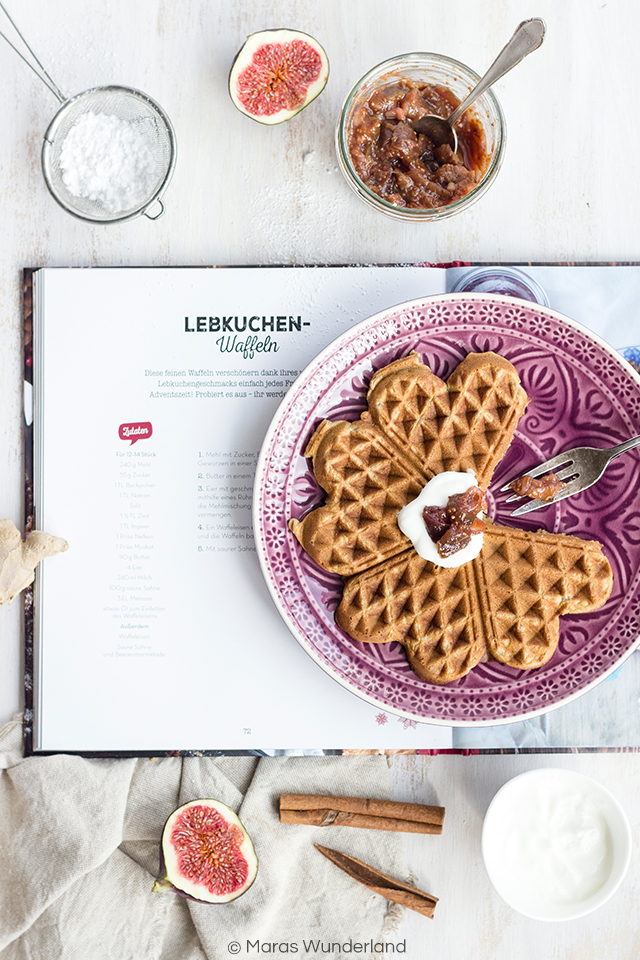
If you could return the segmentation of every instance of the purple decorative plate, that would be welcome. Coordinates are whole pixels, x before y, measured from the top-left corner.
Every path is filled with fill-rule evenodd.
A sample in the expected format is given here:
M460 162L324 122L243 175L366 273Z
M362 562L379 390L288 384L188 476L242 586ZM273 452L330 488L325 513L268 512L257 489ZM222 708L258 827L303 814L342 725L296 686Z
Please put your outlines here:
M613 672L640 641L640 459L636 451L615 459L600 482L583 493L512 521L499 488L507 481L558 452L576 445L609 446L640 433L640 377L613 349L581 325L545 307L498 295L448 294L395 306L353 327L322 352L300 376L283 401L267 433L258 465L254 501L254 524L258 553L266 581L283 619L302 646L327 673L362 699L408 719L456 726L502 724L546 712L582 694ZM289 517L301 517L324 498L302 453L321 418L355 420L366 406L366 390L373 372L413 350L444 380L468 352L494 351L512 361L531 400L488 492L489 515L499 523L577 535L601 541L613 568L614 588L607 605L590 615L560 617L560 643L551 661L535 671L521 671L496 663L481 663L463 678L443 687L422 681L410 670L400 644L358 644L336 626L333 615L341 596L342 580L321 570L304 552L286 526Z

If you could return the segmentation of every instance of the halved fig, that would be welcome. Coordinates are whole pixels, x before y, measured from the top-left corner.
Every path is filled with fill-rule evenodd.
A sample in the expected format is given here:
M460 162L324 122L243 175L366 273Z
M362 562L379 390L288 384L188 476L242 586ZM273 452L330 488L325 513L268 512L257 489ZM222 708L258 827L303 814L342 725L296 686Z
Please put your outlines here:
M234 60L229 77L229 92L234 103L241 112L264 124L277 124L289 119L298 113L321 93L327 82L329 71L328 58L322 46L313 38L302 32L285 29L276 29L255 33L249 36Z
M258 862L251 839L237 816L227 805L212 799L198 799L183 805L173 812L164 826L160 848L160 874L153 887L153 891L171 890L196 902L217 903L230 902L245 893L257 875Z

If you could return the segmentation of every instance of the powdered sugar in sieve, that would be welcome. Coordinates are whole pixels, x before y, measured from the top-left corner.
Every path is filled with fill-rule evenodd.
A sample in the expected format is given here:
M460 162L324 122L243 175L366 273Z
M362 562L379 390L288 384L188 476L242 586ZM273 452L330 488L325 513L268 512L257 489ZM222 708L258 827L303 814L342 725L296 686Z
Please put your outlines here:
M120 213L137 208L144 204L153 192L157 179L157 152L144 133L135 122L107 114L88 112L77 119L62 143L59 160L62 181L71 195L100 203L109 213Z

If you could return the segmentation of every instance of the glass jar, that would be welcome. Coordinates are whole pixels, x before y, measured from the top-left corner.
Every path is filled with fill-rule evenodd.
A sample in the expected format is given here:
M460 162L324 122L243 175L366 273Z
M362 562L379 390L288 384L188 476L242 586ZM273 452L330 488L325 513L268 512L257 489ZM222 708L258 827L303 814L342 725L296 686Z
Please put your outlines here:
M502 162L506 138L505 120L499 102L490 89L482 94L470 108L482 125L486 141L486 151L489 157L487 168L479 182L463 197L441 206L432 208L413 208L396 205L384 199L366 186L357 174L350 157L349 144L355 112L377 88L403 80L431 84L448 88L461 102L481 78L468 67L453 59L433 53L416 52L400 55L378 64L358 81L346 98L336 131L336 148L339 165L350 187L370 206L396 219L417 222L442 220L466 209L484 194L495 179Z
M546 293L537 281L522 271L515 268L499 266L488 266L475 268L465 272L460 276L451 289L452 293L463 292L472 293L490 293L511 296L537 303L543 306L550 307L550 302Z

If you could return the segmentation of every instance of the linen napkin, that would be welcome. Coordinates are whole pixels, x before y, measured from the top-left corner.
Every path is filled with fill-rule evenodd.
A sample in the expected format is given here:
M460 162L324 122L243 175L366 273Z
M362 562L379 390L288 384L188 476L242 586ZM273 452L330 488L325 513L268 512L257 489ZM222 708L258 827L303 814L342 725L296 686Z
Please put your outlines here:
M400 879L408 879L401 835L343 827L320 828L279 823L278 800L280 792L325 793L391 798L388 764L385 756L179 758L96 760L66 755L22 758L21 751L21 721L18 717L0 730L0 960L216 960L221 957L295 953L302 957L319 954L331 944L363 944L356 952L363 958L374 952L389 910L394 917L399 909L342 873L312 846L317 841L355 856ZM237 811L254 842L259 860L258 878L240 899L225 905L199 905L169 892L151 893L157 869L159 840L166 817L180 804L201 797L217 797Z

